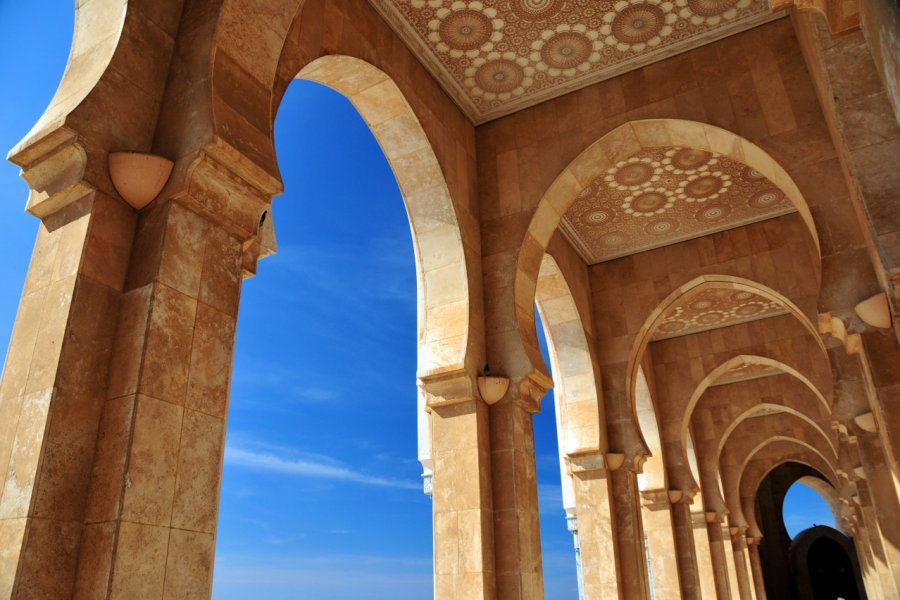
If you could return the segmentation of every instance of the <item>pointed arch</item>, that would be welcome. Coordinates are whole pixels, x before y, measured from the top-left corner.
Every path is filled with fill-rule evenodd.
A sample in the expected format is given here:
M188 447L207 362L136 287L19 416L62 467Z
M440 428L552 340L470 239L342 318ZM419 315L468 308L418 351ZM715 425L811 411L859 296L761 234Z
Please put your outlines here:
M542 259L541 268L536 289L535 301L545 329L554 380L554 392L557 408L557 422L561 454L574 455L592 452L605 452L607 443L600 413L600 397L597 387L598 380L585 331L585 326L570 288L556 260L549 254L545 254Z
M438 373L458 371L466 368L470 321L469 283L462 237L454 206L442 170L429 141L417 118L397 86L388 75L365 61L348 56L330 55L315 59L299 72L298 77L328 86L346 97L354 106L369 126L391 167L403 197L410 223L417 267L419 349L418 374L420 378Z

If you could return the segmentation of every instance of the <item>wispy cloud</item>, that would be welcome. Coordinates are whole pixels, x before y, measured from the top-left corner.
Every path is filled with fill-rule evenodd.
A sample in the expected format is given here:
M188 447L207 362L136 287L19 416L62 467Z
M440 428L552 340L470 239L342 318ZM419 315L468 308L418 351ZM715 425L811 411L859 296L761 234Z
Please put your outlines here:
M326 598L337 600L365 598L369 600L416 600L431 595L433 586L432 565L430 557L344 555L318 556L288 556L281 554L269 556L240 556L218 555L216 560L214 598L246 598L250 589L255 594L274 599L303 597Z
M272 451L258 451L228 444L225 451L225 463L230 466L260 471L265 471L305 478L320 479L391 488L416 490L420 489L421 484L375 476L354 470L342 465L337 461L323 456L318 459L293 457L276 454Z

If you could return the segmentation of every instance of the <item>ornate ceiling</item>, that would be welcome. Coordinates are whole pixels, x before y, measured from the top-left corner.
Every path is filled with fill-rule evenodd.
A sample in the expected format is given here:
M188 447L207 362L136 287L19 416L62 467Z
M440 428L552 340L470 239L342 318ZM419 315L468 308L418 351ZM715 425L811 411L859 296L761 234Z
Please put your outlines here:
M561 229L589 265L793 212L796 208L773 183L756 171L725 156L690 148L662 147L642 150L630 158L618 163L584 189L561 221Z
M729 288L706 288L698 293L689 296L682 302L674 304L662 315L662 319L651 339L656 341L751 321L783 314L787 312L783 307L763 297L748 291Z
M703 44L752 27L776 17L765 0L541 0L370 0L476 125Z

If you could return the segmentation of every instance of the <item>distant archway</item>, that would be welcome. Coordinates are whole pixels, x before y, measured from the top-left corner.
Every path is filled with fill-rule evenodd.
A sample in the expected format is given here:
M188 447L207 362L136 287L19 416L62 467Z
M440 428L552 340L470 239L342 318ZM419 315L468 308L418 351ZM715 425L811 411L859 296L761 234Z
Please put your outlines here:
M849 537L830 527L820 525L806 530L797 535L790 547L790 558L800 599L805 600L822 600L838 598L845 600L863 600L867 598L853 541Z

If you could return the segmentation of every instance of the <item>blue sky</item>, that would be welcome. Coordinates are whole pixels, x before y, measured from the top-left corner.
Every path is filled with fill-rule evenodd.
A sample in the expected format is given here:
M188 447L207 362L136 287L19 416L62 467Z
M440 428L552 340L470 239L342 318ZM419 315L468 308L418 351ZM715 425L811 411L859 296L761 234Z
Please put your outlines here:
M286 193L275 200L273 211L280 253L261 262L257 277L245 282L239 319L218 533L214 598L225 600L260 596L271 600L300 598L417 600L432 597L430 500L422 494L416 443L415 385L416 327L413 251L403 203L387 163L359 116L341 96L316 84L296 81L289 89L276 122L276 140ZM51 98L65 66L73 23L72 0L0 1L2 73L7 93L0 95L0 147L7 151L31 128ZM535 425L546 595L555 600L576 599L574 559L561 505L552 396L547 397ZM7 346L38 221L22 212L28 192L13 164L0 165L0 232L8 249L0 268L0 348Z

